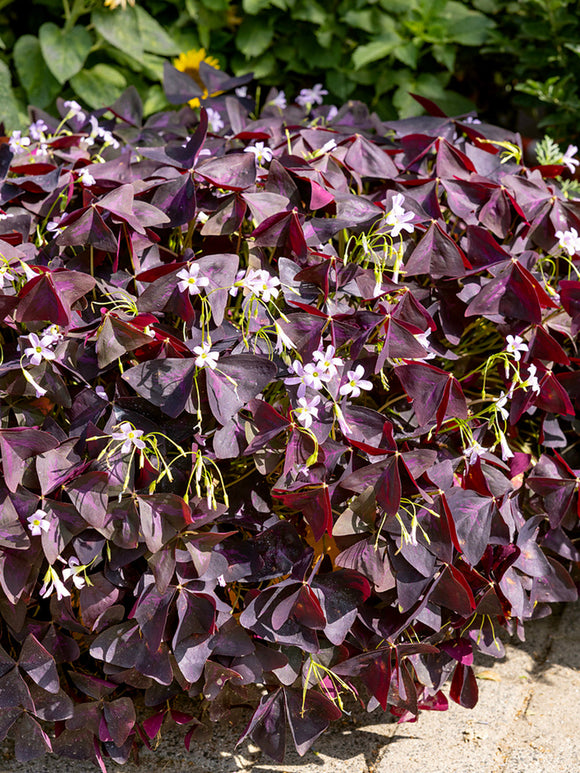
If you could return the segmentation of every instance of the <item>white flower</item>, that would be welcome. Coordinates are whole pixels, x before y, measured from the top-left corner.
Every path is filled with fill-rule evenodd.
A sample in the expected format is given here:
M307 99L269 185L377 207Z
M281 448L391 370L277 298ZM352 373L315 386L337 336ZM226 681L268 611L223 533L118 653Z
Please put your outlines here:
M235 89L235 93L239 98L243 98L247 97L247 86L240 86Z
M274 323L277 336L275 347L274 349L276 353L281 354L285 348L292 350L295 346L294 342L289 338L277 322Z
M347 372L347 382L341 387L339 391L341 395L346 396L351 395L352 399L358 397L361 393L361 389L366 390L372 390L372 383L368 380L363 379L364 373L363 365L358 364L353 372L352 370Z
M68 567L63 570L63 579L65 582L71 577L73 578L73 582L76 588L79 589L83 588L86 584L86 580L79 574L83 572L85 567L80 565L78 558L74 556L68 560Z
M312 388L317 391L323 388L324 383L330 381L332 377L319 366L314 363L308 363L303 369L303 378L305 385Z
M16 276L13 272L13 267L6 263L3 263L0 267L0 288L4 288L5 281L9 283L15 281Z
M505 407L508 400L508 396L503 391L495 403L497 410L500 414L504 420L508 420L509 416L509 411Z
M569 230L565 231L556 231L555 235L559 240L559 246L567 252L570 257L580 252L580 238L578 232L574 227Z
M467 124L471 124L475 125L483 123L481 121L481 120L476 117L472 116L467 116L464 120L463 122Z
M58 600L62 600L62 598L70 596L70 593L53 568L50 566L44 578L44 583L40 591L40 596L48 598L55 589L56 591Z
M474 464L478 458L482 456L486 453L488 449L484 447L475 440L473 440L472 444L464 450L463 454L467 459L470 464Z
M59 325L53 324L43 330L42 333L43 338L41 339L47 341L47 345L54 344L64 339L64 337Z
M569 145L560 163L565 165L573 175L576 169L576 168L580 163L580 161L574 157L578 150L577 146L573 145Z
M287 102L285 93L283 90L278 93L276 97L267 103L276 107L282 110L287 107Z
M127 453L132 450L133 446L138 449L144 449L146 446L145 442L140 438L143 434L143 430L134 429L129 422L123 422L119 427L119 431L112 433L112 439L123 442L121 449L121 453Z
M219 353L216 351L211 351L212 344L210 338L200 346L194 347L193 351L197 356L195 360L195 364L198 368L202 368L206 366L213 370L216 368L219 357Z
M30 138L21 136L21 130L14 130L9 141L9 147L11 151L15 154L23 150L30 145Z
M88 170L85 166L81 171L78 178L78 182L87 187L89 187L95 184L96 180Z
M207 114L209 129L212 133L218 133L223 129L225 125L219 112L213 108L209 107L207 109Z
M265 146L263 142L258 142L253 146L248 146L244 148L244 152L254 153L255 159L258 164L265 162L267 163L271 161L273 156L272 150L269 147Z
M326 122L329 123L335 118L338 113L338 108L334 105L330 105L326 118Z
M528 378L522 383L522 387L527 390L527 389L531 389L535 394L540 394L541 389L539 383L538 379L536 375L537 369L535 364L529 365Z
M50 524L47 513L41 509L37 509L34 513L27 518L29 528L32 535L35 536L41 535L43 531L46 532L50 529Z
M316 407L320 401L320 396L316 395L309 400L305 397L299 397L298 400L299 407L293 410L299 423L306 428L309 428L313 422L313 417L318 419L318 408Z
M500 443L502 458L505 462L509 459L514 457L514 453L511 450L507 442L505 435L502 431L499 431Z
M317 155L321 155L325 153L327 153L333 150L337 147L336 141L332 139L327 142L318 150Z
M296 99L296 103L309 109L314 104L323 104L323 96L328 94L328 91L323 88L322 84L319 83L314 85L312 89L302 89L299 95Z
M342 359L338 357L335 357L335 346L329 345L325 352L318 350L313 353L313 360L318 363L318 367L323 373L327 374L330 379L337 375L338 370L344 363Z
M306 379L310 378L306 372L301 362L296 359L289 370L296 375L285 378L284 383L289 386L294 385L298 385L298 395L301 397L305 395L307 383Z
M528 352L528 346L519 335L514 336L510 335L506 335L506 352L513 355L515 362L520 361L522 352Z
M63 215L55 218L54 220L48 222L46 226L46 231L51 233L58 234L62 233L66 229L58 224L63 219Z
M43 133L47 131L48 127L44 120L40 119L32 123L29 127L29 133L33 140L37 141L41 140Z
M79 103L74 100L67 100L69 101L64 101L63 105L68 111L65 120L74 117L81 119L85 119L85 114Z
M47 348L54 343L54 342L51 336L44 336L41 340L36 333L31 333L28 337L31 346L26 348L24 351L24 355L29 358L31 364L36 366L40 364L43 359L48 360L54 360L56 356L52 350Z
M104 146L111 145L114 149L119 148L119 143L114 137L111 132L101 127L98 127L95 133L97 137L101 138L103 140Z
M205 277L198 277L200 270L199 264L194 263L189 266L189 268L184 268L177 273L176 277L181 280L177 285L179 290L182 291L188 290L190 295L195 295L200 294L202 287L208 286L209 282L209 278Z
M392 208L385 216L386 225L391 228L390 233L392 237L398 236L402 230L413 233L415 227L409 223L414 217L413 212L405 212L402 206L405 197L399 193L394 196L392 200Z
M266 270L260 269L258 270L251 270L247 277L243 281L243 285L255 295L266 303L270 302L271 298L278 298L279 292L280 280L276 277L270 275Z

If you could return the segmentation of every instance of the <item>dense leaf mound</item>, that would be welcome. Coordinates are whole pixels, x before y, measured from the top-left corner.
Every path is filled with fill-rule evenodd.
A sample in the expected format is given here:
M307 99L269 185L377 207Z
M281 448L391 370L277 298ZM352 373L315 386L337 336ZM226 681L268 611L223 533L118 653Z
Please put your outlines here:
M51 750L60 755L124 762L139 743L149 744L170 722L185 726L187 748L214 721L244 716L247 736L280 761L288 736L302 755L351 701L413 721L421 709L446 709L445 681L452 700L470 708L477 702L473 652L502 656L499 628L523 635L524 621L550 613L549 603L577 598L568 570L579 557L573 542L578 516L579 459L576 439L580 386L576 337L580 326L580 207L545 176L562 170L522 167L517 137L472 118L432 116L384 124L356 102L334 111L268 104L257 119L237 81L223 77L208 108L159 114L142 123L140 101L132 89L106 111L87 114L74 103L61 103L62 121L37 113L29 138L16 135L0 146L1 413L0 648L0 735L13 737L17 759L29 760ZM190 98L180 73L168 71L166 83L174 103Z

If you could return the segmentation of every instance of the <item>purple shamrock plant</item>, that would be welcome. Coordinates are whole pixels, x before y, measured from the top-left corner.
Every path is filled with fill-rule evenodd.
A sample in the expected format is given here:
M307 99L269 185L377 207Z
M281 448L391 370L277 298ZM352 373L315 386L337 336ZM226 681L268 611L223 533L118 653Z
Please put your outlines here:
M249 115L244 82L208 67L199 72L212 85L199 110L186 107L146 119L135 89L94 114L62 102L60 120L33 109L30 136L15 135L0 147L0 305L2 329L0 460L2 467L0 545L1 682L4 712L0 735L13 737L19 761L48 753L122 763L171 723L184 728L187 749L216 721L244 717L244 733L273 758L283 760L287 735L303 755L351 700L411 722L421 711L477 703L473 652L501 657L500 628L523 637L525 621L549 614L551 603L576 599L579 458L576 440L580 387L577 335L580 325L579 204L539 171L522 166L519 136L464 117L450 118L423 99L434 114L387 124L356 102L330 113L318 86L300 95L298 107L271 93L261 114ZM164 82L171 102L183 105L200 93L197 84L167 65Z

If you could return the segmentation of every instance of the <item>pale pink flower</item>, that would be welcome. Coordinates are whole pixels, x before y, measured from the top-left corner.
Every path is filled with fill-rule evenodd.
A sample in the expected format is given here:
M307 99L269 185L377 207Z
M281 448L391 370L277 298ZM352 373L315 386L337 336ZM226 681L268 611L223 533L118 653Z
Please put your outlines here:
M48 347L54 343L52 336L43 336L41 340L36 333L31 333L28 337L31 346L26 348L24 351L24 355L29 358L30 363L35 366L39 365L43 360L54 360L56 356L54 352Z
M134 447L141 450L145 448L147 444L140 438L143 434L143 430L133 428L129 422L123 422L119 427L117 432L112 433L111 437L115 440L124 442L121 448L121 453L128 453Z
M341 395L356 398L361 394L361 390L372 390L372 383L368 380L363 379L364 373L364 367L360 364L356 366L355 370L349 370L347 373L347 381L339 390Z
M212 344L211 340L207 340L200 346L194 347L193 352L198 355L195 361L195 365L199 368L207 367L213 370L216 368L219 357L219 353L216 351L211 351Z
M316 407L320 401L320 395L316 395L309 399L305 397L299 397L298 400L299 407L293 410L299 423L306 428L309 428L313 422L313 418L318 418L318 408Z
M42 532L46 532L50 529L50 524L47 513L41 509L37 509L32 515L28 516L27 520L30 531L33 536L38 536L42 534Z
M200 268L199 264L194 263L189 266L189 268L182 268L176 275L176 277L181 280L178 284L178 289L182 292L186 290L192 295L200 294L201 288L209 285L209 278L205 277L199 277Z
M404 199L404 195L399 193L394 196L392 200L392 208L385 216L385 224L391 228L389 232L392 237L398 236L402 230L413 233L415 227L409 223L414 217L413 212L405 212L402 206Z

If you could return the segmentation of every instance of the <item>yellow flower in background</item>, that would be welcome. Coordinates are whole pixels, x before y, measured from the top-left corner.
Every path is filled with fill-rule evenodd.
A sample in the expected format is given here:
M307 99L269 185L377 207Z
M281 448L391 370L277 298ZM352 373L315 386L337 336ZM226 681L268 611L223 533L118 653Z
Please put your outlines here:
M117 9L115 8L121 7L124 11L127 6L127 2L130 6L134 7L135 3L135 0L104 0L104 6L108 7L112 10Z
M202 98L204 99L208 97L208 91L199 74L199 68L202 61L216 69L220 69L218 60L212 56L206 56L206 52L204 48L198 49L192 49L186 52L182 52L179 57L173 60L173 64L176 69L189 75L203 91ZM194 98L188 102L190 107L199 107L200 103L199 98Z

